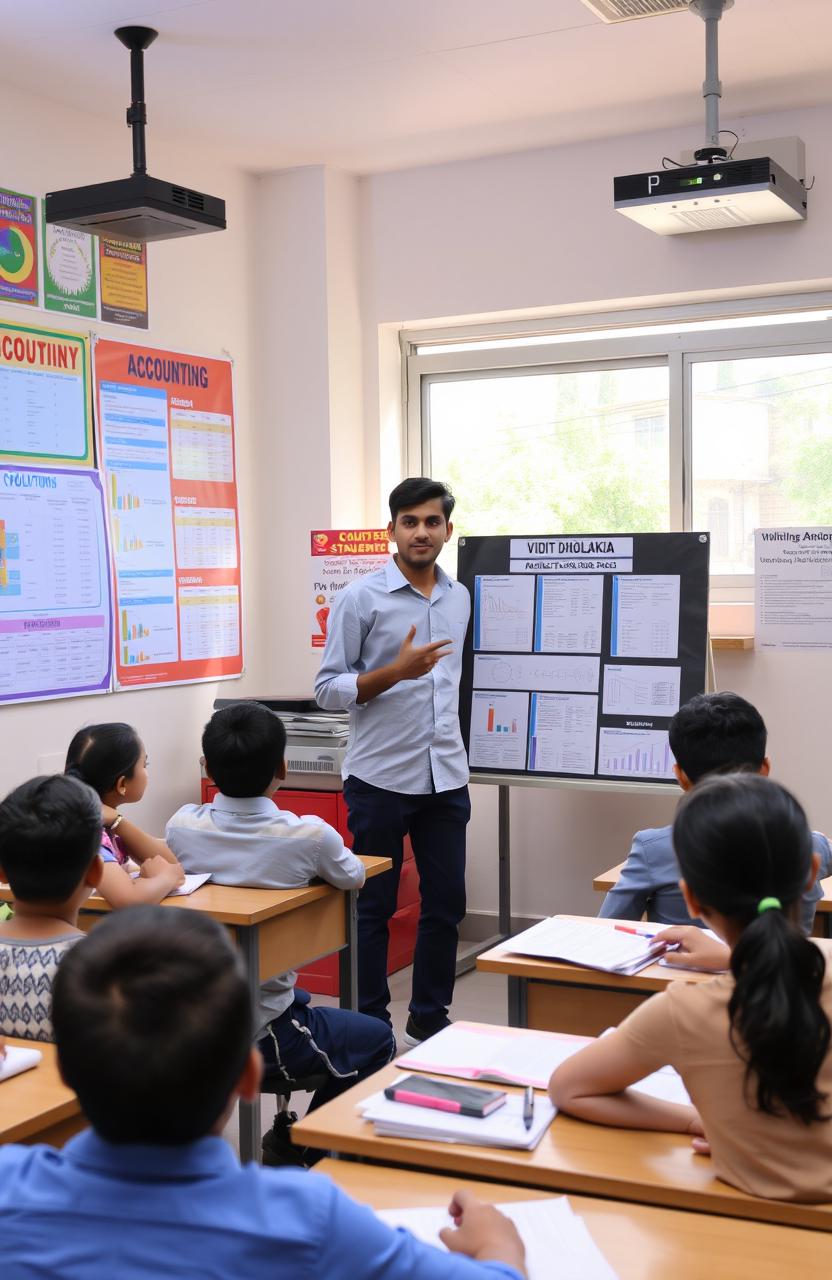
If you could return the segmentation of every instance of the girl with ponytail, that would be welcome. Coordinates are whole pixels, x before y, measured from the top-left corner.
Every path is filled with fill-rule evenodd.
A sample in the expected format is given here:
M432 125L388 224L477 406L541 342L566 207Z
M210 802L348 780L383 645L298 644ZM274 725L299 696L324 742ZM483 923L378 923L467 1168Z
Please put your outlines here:
M98 794L102 805L102 836L100 854L104 867L98 891L113 907L158 903L185 880L182 868L163 840L150 836L120 812L118 805L140 801L147 787L147 753L136 731L128 724L112 722L84 727L76 733L69 745L64 772L84 782ZM138 878L132 879L124 867L129 857L141 868Z
M705 778L681 800L673 828L673 841L682 876L679 884L692 917L700 917L730 948L730 971L703 982L676 982L641 1005L612 1033L586 1047L555 1070L548 1089L557 1107L580 1118L608 1125L691 1133L697 1150L712 1153L718 1176L752 1194L786 1200L821 1202L832 1200L832 1058L829 1047L832 1010L832 941L806 938L800 928L800 898L817 876L818 860L801 804L783 787L760 775L736 774ZM680 1071L693 1106L665 1103L627 1088L667 1063Z

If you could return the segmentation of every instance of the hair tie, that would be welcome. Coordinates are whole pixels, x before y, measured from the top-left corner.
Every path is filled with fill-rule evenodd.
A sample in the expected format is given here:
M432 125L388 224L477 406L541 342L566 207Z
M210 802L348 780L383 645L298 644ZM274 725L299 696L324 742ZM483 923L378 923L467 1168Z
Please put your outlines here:
M774 909L782 910L782 904L778 897L763 897L757 905L757 914L761 914L769 910Z

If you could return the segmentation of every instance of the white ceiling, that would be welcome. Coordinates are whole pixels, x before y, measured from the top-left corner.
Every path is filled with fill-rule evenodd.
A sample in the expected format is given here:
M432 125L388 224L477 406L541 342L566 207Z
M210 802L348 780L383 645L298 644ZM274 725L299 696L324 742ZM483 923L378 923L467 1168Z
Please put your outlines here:
M701 87L704 68L704 28L698 17L685 13L607 26L577 0L135 0L30 0L19 5L0 0L3 81L115 121L123 120L129 94L129 56L110 34L116 26L136 22L157 27L161 36L145 56L151 173L154 136L210 144L217 157L255 171L318 163L365 172L690 123L692 146L704 139ZM832 101L832 0L738 0L721 22L720 51L724 122L731 125L741 116Z

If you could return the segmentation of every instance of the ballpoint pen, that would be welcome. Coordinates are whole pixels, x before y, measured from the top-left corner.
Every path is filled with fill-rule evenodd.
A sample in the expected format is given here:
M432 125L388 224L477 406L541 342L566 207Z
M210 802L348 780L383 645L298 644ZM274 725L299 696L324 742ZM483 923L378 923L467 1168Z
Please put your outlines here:
M524 1093L523 1108L523 1122L527 1132L532 1126L534 1114L534 1090L532 1086L527 1086Z

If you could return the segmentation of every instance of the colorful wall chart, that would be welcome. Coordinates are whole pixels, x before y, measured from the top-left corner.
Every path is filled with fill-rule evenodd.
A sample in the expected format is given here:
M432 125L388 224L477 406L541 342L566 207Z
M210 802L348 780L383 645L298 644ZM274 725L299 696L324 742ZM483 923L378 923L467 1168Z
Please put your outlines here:
M61 471L0 465L0 703L108 691L111 682L112 618L102 484L95 471L67 470Z
M674 780L667 728L679 706L704 688L707 627L709 535L695 533L467 538L459 539L459 578L472 594L472 625L463 654L460 717L472 769L481 774L521 775L539 780L562 777L608 782L671 784Z
M89 352L88 340L84 335L0 321L0 460L29 464L93 466L93 453Z
M42 203L42 233L44 296L45 310L96 319L97 299L96 242L94 237L76 229L45 223L45 209Z
M126 242L99 237L99 259L101 319L109 323L144 329L149 327L148 296L147 255L147 244L135 242Z
M115 608L116 684L127 688L238 676L242 671L240 544L235 469L231 362L98 339L94 347L99 455L104 476L112 553Z
M38 306L38 250L36 220L36 197L0 188L0 300L32 306Z
M353 580L384 566L389 558L389 543L386 529L333 529L311 531L311 647L315 650L323 649L326 641L328 619L331 607L338 593Z

